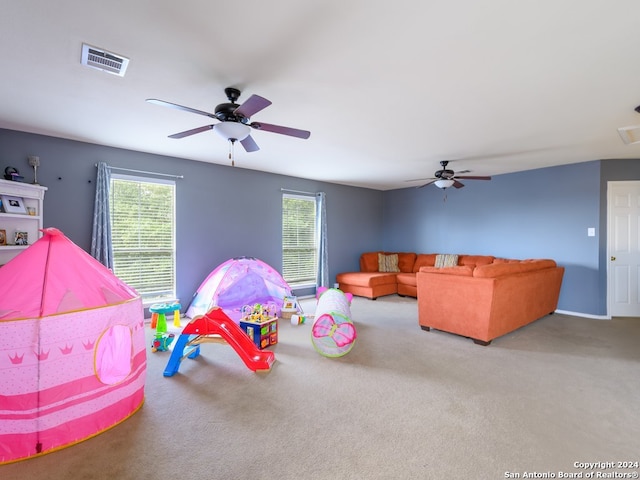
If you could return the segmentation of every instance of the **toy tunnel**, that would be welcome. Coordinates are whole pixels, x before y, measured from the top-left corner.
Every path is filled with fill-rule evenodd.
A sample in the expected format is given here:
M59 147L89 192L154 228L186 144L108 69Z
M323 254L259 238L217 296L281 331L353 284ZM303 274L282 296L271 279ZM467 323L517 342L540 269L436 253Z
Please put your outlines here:
M329 289L321 294L317 304L315 318L311 333L312 343L316 351L326 357L340 357L348 353L352 349L357 336L356 330L351 319L349 301L343 292L337 289Z

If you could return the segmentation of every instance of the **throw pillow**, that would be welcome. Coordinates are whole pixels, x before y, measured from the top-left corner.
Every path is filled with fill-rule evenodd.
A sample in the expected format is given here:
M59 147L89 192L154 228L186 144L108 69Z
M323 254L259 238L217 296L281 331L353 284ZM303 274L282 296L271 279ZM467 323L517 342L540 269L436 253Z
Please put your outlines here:
M379 253L378 256L379 272L400 272L398 264L398 254L390 254L386 255L386 254Z
M436 256L435 267L438 268L444 268L449 267L456 266L458 262L458 255L454 254L439 254Z

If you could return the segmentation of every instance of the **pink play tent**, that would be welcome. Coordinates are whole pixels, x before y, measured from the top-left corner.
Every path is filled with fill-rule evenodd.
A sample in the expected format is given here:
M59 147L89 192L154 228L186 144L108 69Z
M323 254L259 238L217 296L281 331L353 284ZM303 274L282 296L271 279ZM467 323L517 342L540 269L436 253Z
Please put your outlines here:
M191 318L207 313L213 306L219 306L232 320L240 321L242 306L271 302L275 303L278 309L282 308L284 296L291 295L291 289L279 272L265 262L253 257L237 257L226 261L214 269L202 283L198 289L186 313Z
M80 442L116 425L136 412L143 404L146 363L143 308L140 296L116 277L105 267L55 229L45 229L44 236L0 269L0 464L19 460L53 451Z

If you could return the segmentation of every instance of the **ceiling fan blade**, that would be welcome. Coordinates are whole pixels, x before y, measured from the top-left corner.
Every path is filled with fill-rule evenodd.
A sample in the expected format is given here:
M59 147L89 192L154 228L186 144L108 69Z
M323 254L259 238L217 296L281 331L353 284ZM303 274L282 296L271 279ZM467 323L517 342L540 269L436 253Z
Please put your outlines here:
M157 99L146 99L147 102L157 105L171 108L197 114L206 116L212 118L216 118L214 114L184 106L172 103Z
M308 131L287 127L265 123L259 122L252 122L249 126L255 129L260 130L291 136L304 139L308 139L310 136L310 132Z
M179 139L199 133L209 130L213 129L215 125L209 125L201 127L177 133L169 136L169 138L175 139Z
M234 114L249 118L256 113L262 110L272 104L272 102L260 96L256 95L253 95L237 108L234 110Z
M459 189L460 188L465 187L463 186L465 185L460 182L454 179L454 183L453 185L454 187Z
M246 152L251 152L258 151L259 147L258 146L250 135L249 134L246 138L240 141Z
M424 184L418 186L415 188L422 188L431 184L435 182L438 179L433 179L428 182Z
M482 180L491 180L491 176L457 176L456 174L455 178L458 179L463 179Z

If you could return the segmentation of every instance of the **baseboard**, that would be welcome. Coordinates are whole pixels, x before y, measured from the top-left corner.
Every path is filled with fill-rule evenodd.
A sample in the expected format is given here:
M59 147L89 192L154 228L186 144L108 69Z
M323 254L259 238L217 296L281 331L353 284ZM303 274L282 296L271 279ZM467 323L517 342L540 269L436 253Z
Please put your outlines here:
M602 320L611 320L611 316L605 315L597 315L587 314L579 312L575 312L562 310L555 310L555 313L566 315L573 316L588 318Z

